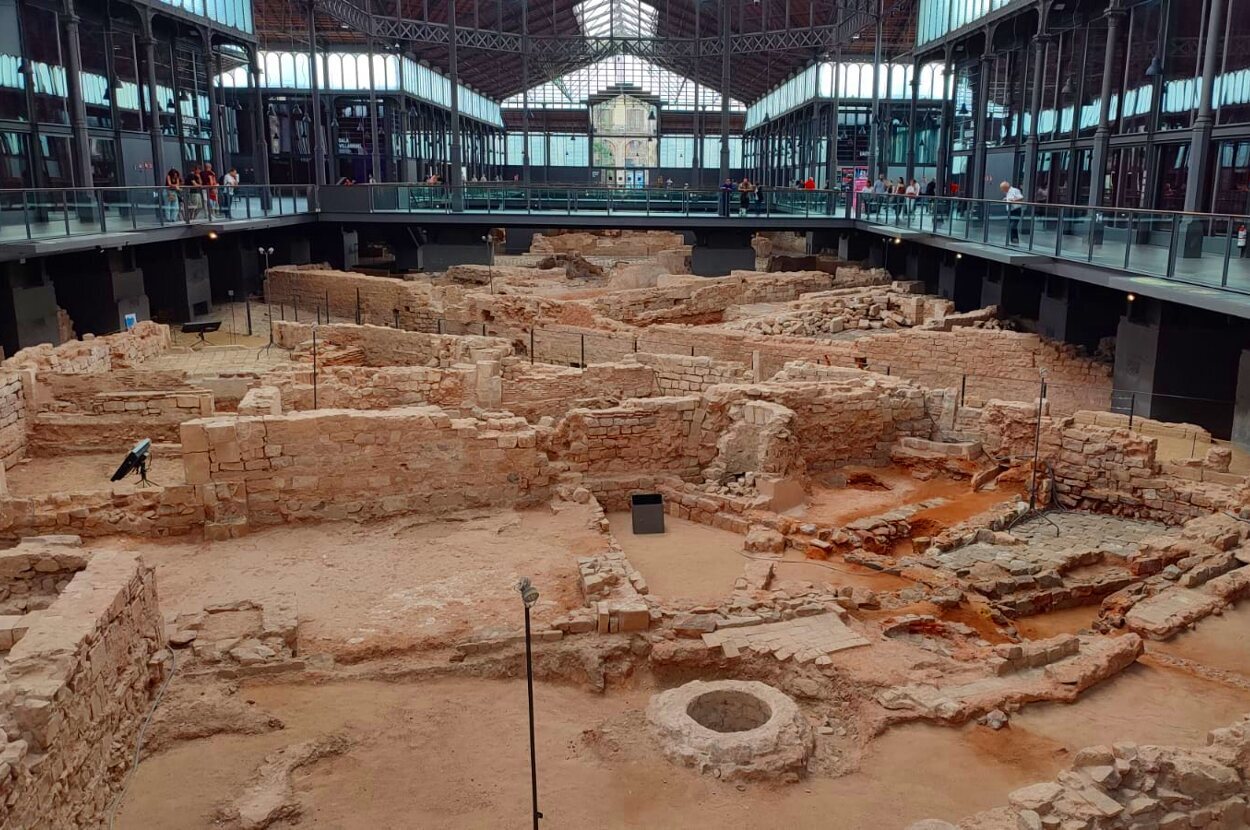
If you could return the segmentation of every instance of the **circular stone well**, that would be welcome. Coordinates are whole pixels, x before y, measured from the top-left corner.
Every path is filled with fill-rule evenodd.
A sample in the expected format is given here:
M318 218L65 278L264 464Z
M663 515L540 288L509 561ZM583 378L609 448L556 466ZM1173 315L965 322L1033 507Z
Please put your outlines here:
M691 766L721 778L769 778L803 772L814 745L810 726L792 699L771 686L755 681L722 680L709 682L695 681L653 696L647 710L647 716L658 736L666 756L675 762Z

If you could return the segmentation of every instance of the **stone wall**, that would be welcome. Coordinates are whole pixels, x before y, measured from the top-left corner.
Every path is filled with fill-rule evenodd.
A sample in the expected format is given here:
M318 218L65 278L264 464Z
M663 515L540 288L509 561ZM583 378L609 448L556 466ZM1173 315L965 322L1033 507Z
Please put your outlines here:
M181 370L154 370L139 368L135 369L116 369L88 374L67 374L56 372L40 372L37 377L33 407L41 411L80 411L89 410L99 394L140 390L164 390L169 391L188 388L187 373Z
M656 373L652 367L638 363L620 363L592 364L584 369L512 361L503 367L500 407L533 422L545 416L560 417L573 408L612 405L626 399L649 397L656 393Z
M640 256L653 255L663 250L675 248L683 245L684 239L680 233L665 231L646 231L608 230L604 231L569 231L561 233L535 234L531 243L530 252L543 254L558 253L575 253L598 256Z
M1174 524L1221 509L1235 509L1244 502L1247 490L1244 477L1224 475L1221 482L1194 480L1169 473L1156 457L1157 438L1121 428L1096 425L1093 413L1080 413L1071 417L1042 416L1039 459L1052 471L1056 500L1065 507L1149 519ZM1037 403L990 401L981 411L979 433L986 452L1003 460L1027 461L1033 458L1037 429ZM1042 484L1049 489L1049 472Z
M1024 828L1098 827L1102 830L1129 830L1133 828L1233 828L1250 826L1247 795L1250 790L1250 717L1208 733L1205 747L1140 745L1131 743L1087 747L1076 752L1071 768L1061 773L1056 780L1017 789L1008 796L1009 806L977 814L959 823L960 830L1020 830Z
M328 366L317 370L317 406L322 409L344 409L371 410L430 404L452 409L472 407L476 401L475 381L477 369L470 365L460 365L445 369L417 367ZM276 388L286 412L313 409L312 371L310 366L301 368L283 368L268 372L261 379L262 385Z
M371 276L319 267L302 267L283 266L269 269L266 273L265 294L267 302L286 306L286 320L293 322L294 305L298 304L301 321L313 321L318 307L324 315L328 301L331 317L356 321L358 294L362 323L394 327L398 310L399 327L407 330L434 332L440 314L432 299L432 287L428 281L408 281L396 278Z
M207 534L221 535L212 525L229 525L228 532L241 532L250 524L266 525L307 519L368 520L403 514L437 514L475 507L524 505L546 500L555 471L538 448L538 433L521 418L507 417L482 420L454 418L436 407L411 407L378 411L323 410L272 417L224 417L184 422L181 432L186 480L189 485L215 485L220 500L209 508Z
M4 469L11 468L25 455L27 447L28 417L27 388L33 388L32 373L7 372L0 375L0 456L3 460ZM22 382L25 374L26 382Z
M714 360L707 357L688 357L681 355L657 355L645 353L630 355L627 359L646 366L652 370L658 395L682 395L694 392L702 392L714 385L725 383L738 384L752 381L750 368L741 364Z
M366 365L379 367L392 366L414 366L447 367L459 363L472 363L479 359L499 359L511 353L510 341L493 337L439 335L413 331L407 331L376 325L329 324L317 327L318 343L331 347L361 349ZM294 349L312 341L312 324L279 322L275 324L275 341L281 348Z
M553 456L567 463L572 471L592 474L658 472L665 471L685 477L696 477L704 460L700 456L695 420L700 401L698 397L665 397L629 401L620 406L603 409L578 409L570 411L557 425L548 444Z
M0 368L11 370L25 368L70 374L102 372L112 369L133 367L168 350L171 344L169 326L144 320L127 332L98 337L87 335L81 340L69 341L60 345L43 344L21 350L0 364Z
M96 552L46 613L36 616L25 635L7 654L0 679L0 693L7 702L2 718L7 740L0 755L0 826L7 828L82 828L99 826L131 763L139 726L163 677L164 667L160 652L163 630L153 572L134 553Z
M145 390L141 391L99 393L81 410L41 412L27 418L26 444L30 451L44 456L96 450L123 453L141 438L174 442L178 441L178 426L182 421L210 415L214 412L214 397L208 390L189 387L172 391Z
M71 533L84 537L99 537L122 533L144 536L177 536L197 531L204 525L205 513L201 495L194 487L176 485L122 492L107 488L88 492L62 493L30 497L0 499L0 537L17 538L38 534Z
M833 286L833 277L827 273L814 271L771 274L756 272L733 271L729 277L710 279L693 279L662 288L651 288L622 291L588 301L596 312L616 320L643 325L660 322L695 319L706 322L713 318L717 319L729 306L765 302L781 302L795 299L805 293L825 290Z

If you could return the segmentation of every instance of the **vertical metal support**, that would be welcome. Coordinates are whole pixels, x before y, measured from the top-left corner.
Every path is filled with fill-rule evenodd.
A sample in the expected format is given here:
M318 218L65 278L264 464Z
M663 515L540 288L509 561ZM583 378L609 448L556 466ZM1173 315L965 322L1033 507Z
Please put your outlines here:
M531 326L529 333L529 355L531 364L535 363L535 329Z
M456 0L447 0L448 38L449 113L450 119L450 166L448 180L450 187L451 211L463 212L464 197L461 150L461 123L458 88L458 54L457 11Z
M960 408L966 404L966 395L967 375L963 374L961 378L961 384L959 402Z
M200 30L202 41L209 105L210 148L213 164L219 180L228 170L225 152L224 132L215 80L217 73L214 66L212 44L212 30L203 26ZM205 207L209 206L206 192L205 197Z
M1229 273L1233 235L1233 217L1227 217L1226 226L1226 241L1223 261L1221 286L1226 287Z
M355 319L356 325L362 325L362 314L361 301L360 288L356 288Z
M312 128L311 140L314 171L313 184L323 186L326 182L326 159L322 128L322 115L318 71L320 64L317 51L316 20L315 16L316 0L309 0L307 12L308 46Z
M253 328L250 295L244 291L245 312L247 328L247 333L249 337L253 335Z
M876 16L873 69L872 74L872 108L869 118L869 152L868 163L870 184L875 181L877 176L881 173L880 144L880 107L881 103L880 88L880 75L882 59L883 37L884 0L879 0Z
M585 335L583 332L580 336L580 368L586 368L585 345Z
M1103 204L1102 196L1108 163L1110 132L1110 101L1115 73L1115 59L1121 22L1127 13L1120 6L1120 0L1111 0L1106 11L1107 27L1103 71L1101 80L1099 118L1091 152L1089 204L1092 208ZM1093 235L1093 216L1091 216L1091 238Z
M1206 193L1205 187L1211 156L1211 140L1214 123L1214 83L1220 68L1221 48L1223 44L1224 12L1225 0L1210 0L1205 35L1205 50L1202 68L1200 92L1197 111L1193 122L1184 210L1188 212L1198 212L1201 208L1200 200ZM1187 244L1186 255L1200 255L1200 251L1192 254ZM1202 220L1194 220L1200 229Z
M915 171L917 160L917 135L918 117L917 113L921 66L918 58L913 61L912 71L911 94L909 105L908 128L908 141L906 151L906 183L910 185L911 180L915 178Z
M267 213L271 205L269 158L271 147L271 140L261 87L261 69L258 49L252 49L251 60L251 72L253 103L254 139L255 143L254 164L256 183L259 187L261 213ZM250 219L251 202L250 198L247 202Z
M1135 403L1136 393L1131 391L1130 396L1130 404L1128 424L1128 430L1132 430L1135 412Z
M722 58L721 77L721 112L720 159L718 184L729 178L729 96L731 73L731 50L730 3L726 0L719 4Z
M526 190L526 196L528 205L528 189L531 184L530 138L529 127L530 118L528 93L529 87L529 64L531 43L528 31L528 2L520 2L521 26L522 107L522 183ZM588 137L588 156L593 156L593 147L589 147L589 135Z
M947 179L949 166L949 150L951 142L951 112L952 102L948 99L951 87L951 78L953 74L953 54L952 47L947 45L944 57L942 81L943 89L940 99L940 116L935 174L937 196L942 199L946 194ZM937 209L934 209L934 220L936 224ZM950 215L951 221L953 226L953 215Z
M143 52L149 106L148 119L148 127L153 163L154 184L163 185L166 172L163 154L163 144L161 134L161 116L162 108L157 96L157 84L155 66L155 46L151 31L150 19L144 14L143 33L138 40ZM162 193L161 205L163 210L167 194Z
M375 182L380 182L384 180L380 165L380 156L378 124L378 100L376 92L376 87L374 63L375 57L375 43L371 36L367 42L369 65L368 79L369 87L370 137L371 159L371 173ZM402 177L396 179L402 181Z
M988 118L990 71L993 60L992 47L993 31L986 31L984 51L980 59L980 68L979 81L975 106L974 143L974 158L972 178L968 195L975 199L986 199L986 160L988 141L986 126ZM988 224L988 212L983 203L980 208L982 222Z
M1035 182L1040 141L1038 124L1042 106L1044 63L1047 46L1051 39L1045 32L1045 11L1047 7L1043 7L1038 26L1038 33L1033 43L1034 51L1032 73L1032 85L1029 108L1029 133L1025 141L1024 166L1022 180L1025 199L1032 202L1036 197L1036 186Z
M62 19L67 47L66 62L66 78L73 151L76 170L75 182L78 187L89 188L93 187L90 143L87 129L85 103L82 86L82 65L79 26L80 19L77 14L73 0L64 0L64 12Z

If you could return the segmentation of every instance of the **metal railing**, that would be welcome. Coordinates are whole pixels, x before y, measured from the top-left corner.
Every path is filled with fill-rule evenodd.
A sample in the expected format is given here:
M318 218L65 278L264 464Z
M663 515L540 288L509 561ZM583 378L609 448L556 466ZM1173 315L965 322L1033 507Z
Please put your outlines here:
M639 188L581 185L523 185L513 182L480 182L459 186L416 184L381 184L327 187L321 189L322 210L365 210L370 213L454 213L511 215L554 214L607 215L652 217L801 218L814 217L849 218L848 204L842 191L762 189L747 193L716 188L659 187Z
M1009 204L1001 200L861 194L855 203L854 218L864 223L945 237L1020 253L1028 253L1091 264L1174 281L1250 294L1250 252L1238 232L1250 224L1250 216L1227 214L1209 214L1022 202Z
M114 232L149 230L181 225L225 224L234 221L312 213L314 209L313 188L307 185L273 186L240 185L231 188L220 186L176 189L156 186L109 188L0 189L0 243L54 239Z

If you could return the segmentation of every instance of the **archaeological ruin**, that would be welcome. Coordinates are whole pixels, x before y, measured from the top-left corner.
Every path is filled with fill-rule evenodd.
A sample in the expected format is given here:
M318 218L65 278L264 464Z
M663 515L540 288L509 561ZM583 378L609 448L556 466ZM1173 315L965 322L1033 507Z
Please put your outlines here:
M930 286L863 263L803 253L791 238L757 236L757 269L694 277L681 233L539 233L528 253L430 273L333 270L328 264L272 266L246 314L254 334L196 342L160 323L18 351L0 362L0 723L0 828L528 828L532 818L526 645L532 656L537 797L543 827L802 827L940 830L1169 830L1250 826L1250 455L1194 423L1143 418L1117 401L1109 352L1051 340L994 305L964 312ZM132 451L144 470L109 480ZM528 610L517 585L525 577L539 593Z

